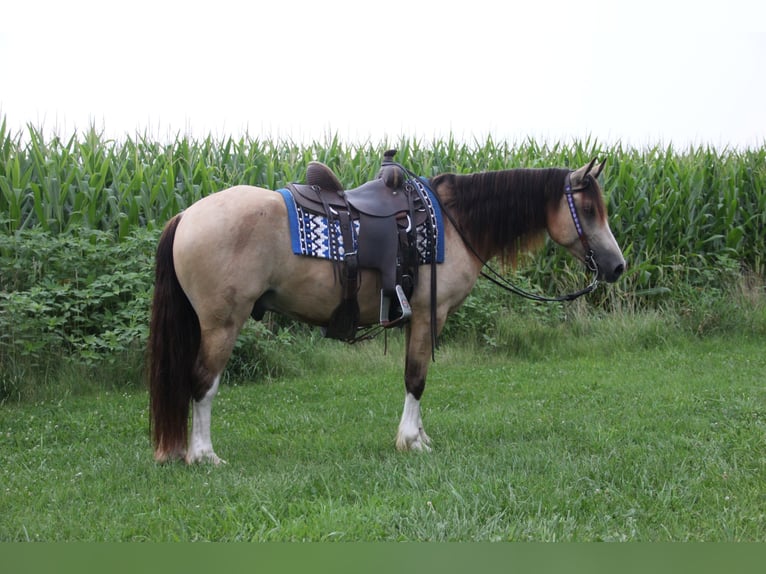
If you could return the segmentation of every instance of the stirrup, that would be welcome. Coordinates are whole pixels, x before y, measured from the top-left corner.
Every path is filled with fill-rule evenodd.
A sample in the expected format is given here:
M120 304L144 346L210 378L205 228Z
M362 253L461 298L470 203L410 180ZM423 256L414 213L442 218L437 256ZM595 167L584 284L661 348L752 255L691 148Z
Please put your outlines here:
M382 289L381 292L380 315L380 324L386 328L393 327L406 321L412 316L412 310L401 285L397 284L394 291L398 299L399 305L401 309L401 315L393 320L389 320L389 314L391 307L391 297L386 295Z

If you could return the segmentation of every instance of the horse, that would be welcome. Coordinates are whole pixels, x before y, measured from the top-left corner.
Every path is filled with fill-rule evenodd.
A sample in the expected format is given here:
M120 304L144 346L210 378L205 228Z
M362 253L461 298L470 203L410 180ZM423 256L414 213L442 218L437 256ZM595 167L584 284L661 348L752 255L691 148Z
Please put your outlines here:
M271 311L317 327L326 325L342 294L332 262L294 254L290 247L286 201L279 191L239 184L200 199L168 221L157 244L154 288L147 353L150 423L155 461L220 462L211 442L211 410L225 367L245 321ZM625 270L625 260L609 226L606 208L598 178L605 164L594 159L576 171L563 168L522 168L466 174L444 173L425 180L444 213L444 260L439 266L422 265L410 299L411 315L405 326L404 405L394 444L400 451L431 451L431 440L422 426L421 403L432 353L432 336L440 333L449 315L457 310L470 293L486 262L496 257L515 265L518 254L539 247L547 235L593 271L598 281L615 282ZM380 272L361 268L358 291L360 325L375 325L379 318ZM432 272L436 273L433 303L429 284Z

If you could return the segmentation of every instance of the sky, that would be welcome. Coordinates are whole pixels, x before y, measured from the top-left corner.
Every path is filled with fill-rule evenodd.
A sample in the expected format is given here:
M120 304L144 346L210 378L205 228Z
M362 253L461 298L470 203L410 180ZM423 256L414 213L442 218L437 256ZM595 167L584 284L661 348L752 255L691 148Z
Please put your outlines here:
M614 0L384 0L249 0L27 0L5 4L0 15L0 116L12 131L23 132L28 124L66 136L93 126L114 138L142 134L171 139L180 134L195 137L276 137L315 142L333 135L346 142L397 140L400 136L429 140L450 136L469 142L486 138L569 142L593 138L607 144L742 147L766 144L766 3L762 0L637 0L629 2Z

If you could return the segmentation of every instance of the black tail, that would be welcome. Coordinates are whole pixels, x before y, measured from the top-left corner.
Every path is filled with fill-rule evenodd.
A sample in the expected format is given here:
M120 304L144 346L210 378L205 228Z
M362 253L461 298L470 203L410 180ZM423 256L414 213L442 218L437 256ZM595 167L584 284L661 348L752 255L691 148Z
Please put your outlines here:
M168 222L160 238L156 255L155 281L148 346L148 373L150 397L150 421L155 452L155 459L162 461L183 455L187 445L189 412L195 373L195 367L200 344L200 329L198 317L177 279L173 258L173 246L176 230L181 218L181 213Z

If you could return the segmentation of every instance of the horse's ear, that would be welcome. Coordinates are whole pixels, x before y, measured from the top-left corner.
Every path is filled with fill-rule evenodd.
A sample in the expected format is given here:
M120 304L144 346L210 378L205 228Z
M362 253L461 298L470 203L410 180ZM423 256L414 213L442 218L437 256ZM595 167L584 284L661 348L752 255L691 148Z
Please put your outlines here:
M580 168L571 174L570 179L573 191L581 187L584 181L586 176L590 173L593 167L597 160L597 158L593 158L587 165Z
M603 170L605 166L606 160L605 160L601 162L597 164L596 164L591 173L592 176L597 179Z

